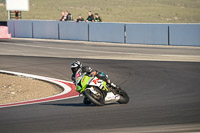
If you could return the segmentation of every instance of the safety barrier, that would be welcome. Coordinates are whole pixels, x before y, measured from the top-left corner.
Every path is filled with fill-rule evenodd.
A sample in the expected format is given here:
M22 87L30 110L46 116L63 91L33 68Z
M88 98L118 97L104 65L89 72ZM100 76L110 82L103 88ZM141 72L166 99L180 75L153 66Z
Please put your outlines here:
M115 23L89 23L89 41L94 41L107 42L124 43L124 28L125 24Z
M59 22L59 39L64 40L73 40L88 41L89 34L88 31L88 23L82 22L77 23L73 22L61 22L63 21Z
M15 31L15 37L19 37L20 39L20 37L27 38L32 38L33 37L32 33L33 35L32 21L15 21L14 24L15 22L14 26L15 30L14 33Z
M31 22L33 23L33 38L49 39L56 39L60 38L58 36L58 21L35 21Z
M149 44L170 45L193 45L200 46L200 24L144 24L122 23L96 23L78 22L80 23L72 22L49 21L27 20L9 20L8 23L9 31L12 35L12 37L33 38L55 39L68 40L90 41L103 42L123 43L136 44Z
M16 21L10 20L7 22L8 30L9 34L10 33L12 37L15 37L14 28L15 30L14 25L15 23L14 22Z
M169 41L170 45L195 45L200 46L200 24L173 24L169 25L169 30L170 28L169 35Z
M11 34L8 34L8 27L6 26L0 26L0 39L11 39Z
M161 44L168 45L168 25L166 24L127 24L126 27L126 43L146 44Z

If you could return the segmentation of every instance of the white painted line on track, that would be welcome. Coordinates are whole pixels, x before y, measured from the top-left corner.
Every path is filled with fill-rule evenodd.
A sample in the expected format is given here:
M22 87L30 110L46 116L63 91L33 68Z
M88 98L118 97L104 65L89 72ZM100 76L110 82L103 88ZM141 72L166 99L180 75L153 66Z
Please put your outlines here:
M40 46L32 45L18 44L14 44L6 43L9 45L13 45L17 46L28 47L39 48L52 49L71 51L85 52L94 53L99 53L112 54L116 54L127 55L131 55L146 56L154 56L169 57L187 57L196 58L200 58L200 56L194 55L176 55L160 54L151 54L139 53L135 53L119 52L105 51L101 51L97 50L99 51L89 50L79 49L63 48L54 47ZM5 42L4 44L6 44Z
M17 106L27 105L29 104L42 103L46 102L55 101L59 100L72 98L77 97L80 95L76 92L72 82L58 79L52 78L41 76L29 74L22 73L16 72L7 71L3 70L0 70L0 73L2 73L14 75L26 77L31 78L48 82L54 84L58 85L63 88L64 91L59 94L43 98L36 99L24 101L12 103L2 104L0 104L0 108L10 107Z
M119 52L105 51L98 51L100 50L96 51L90 50L78 49L64 48L53 47L41 46L32 45L18 44L13 44L7 43L10 45L20 46L25 47L31 47L38 48L53 49L61 50L72 51L85 52L96 53L100 53L115 54L133 54L134 55L138 53L131 53ZM4 44L6 44L5 42Z
M122 43L118 43L102 42L86 41L82 41L78 40L80 41L72 40L61 40L51 39L47 39L31 38L13 38L10 40L18 40L22 41L21 40L41 42L50 42L61 43L59 42L63 43L80 44L94 45L109 46L121 46L136 47L157 48L176 48L193 49L200 49L200 47L198 46L191 46L187 45L189 46L173 45L163 45L147 44L132 44Z

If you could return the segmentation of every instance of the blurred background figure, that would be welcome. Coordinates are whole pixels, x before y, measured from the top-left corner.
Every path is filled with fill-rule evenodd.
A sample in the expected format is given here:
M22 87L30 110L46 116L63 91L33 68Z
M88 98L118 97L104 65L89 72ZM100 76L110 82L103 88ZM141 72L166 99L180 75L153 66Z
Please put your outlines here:
M102 18L100 17L98 13L95 13L95 20L93 21L98 22L102 22Z
M67 21L68 17L68 11L65 11L64 14L65 18L64 16L64 21Z
M83 21L84 21L84 19L81 15L81 13L78 17L78 20L77 18L76 22Z
M67 11L65 11L65 21L72 21L73 19L72 14Z
M61 12L61 16L60 21L65 21L65 12Z
M91 12L90 10L88 13L88 19L87 17L86 22L94 22L94 16Z
M14 11L15 13L15 19L19 19L19 11Z

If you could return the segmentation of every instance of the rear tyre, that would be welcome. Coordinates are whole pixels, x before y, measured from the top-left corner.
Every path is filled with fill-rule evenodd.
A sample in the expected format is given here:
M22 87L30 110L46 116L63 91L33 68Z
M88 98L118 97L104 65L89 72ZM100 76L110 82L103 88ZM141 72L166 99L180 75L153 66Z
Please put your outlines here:
M120 91L118 94L120 95L120 100L119 98L118 103L123 104L127 104L129 101L129 97L125 91L121 90Z
M104 97L103 93L99 90L98 91L99 96L97 97L91 92L89 91L91 90L86 89L83 93L91 102L98 106L103 106L105 102L104 101Z

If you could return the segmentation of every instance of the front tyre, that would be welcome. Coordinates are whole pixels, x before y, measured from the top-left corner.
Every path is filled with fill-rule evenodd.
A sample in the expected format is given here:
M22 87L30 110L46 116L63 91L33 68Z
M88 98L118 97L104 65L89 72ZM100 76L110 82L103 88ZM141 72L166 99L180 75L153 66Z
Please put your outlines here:
M129 97L125 91L124 90L120 90L120 92L118 93L120 96L120 100L119 98L118 103L123 104L127 104L129 101Z
M91 101L86 97L84 97L83 103L87 105L91 104Z
M98 91L98 97L89 90L87 88L83 93L91 102L98 106L103 106L104 104L104 97L103 93L99 90Z

